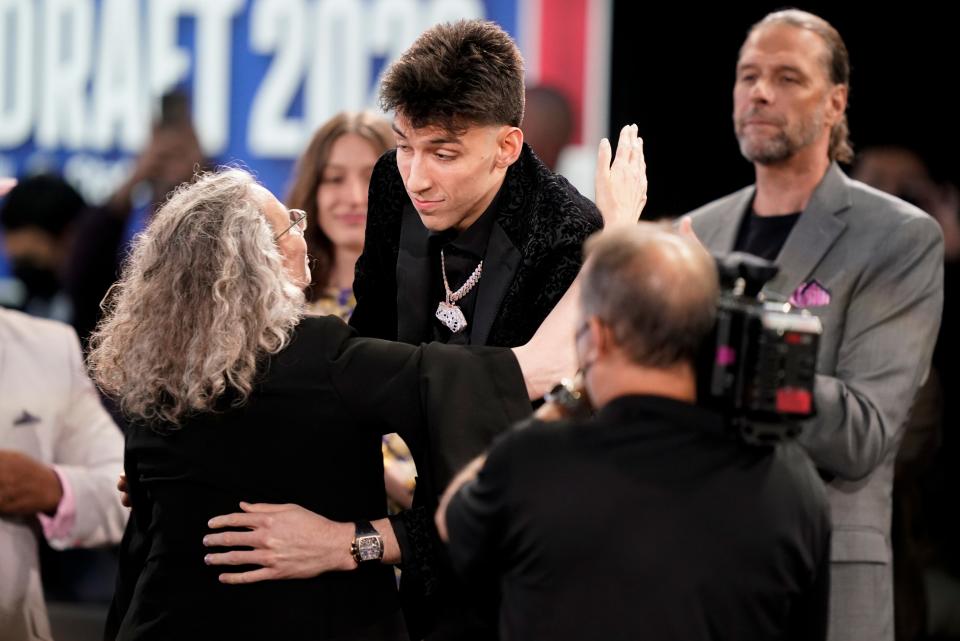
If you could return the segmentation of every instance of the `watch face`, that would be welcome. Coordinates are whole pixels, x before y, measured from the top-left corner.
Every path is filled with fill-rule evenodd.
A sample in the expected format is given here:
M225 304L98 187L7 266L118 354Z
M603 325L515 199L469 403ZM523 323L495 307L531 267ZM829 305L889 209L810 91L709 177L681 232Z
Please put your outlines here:
M381 538L375 535L370 536L361 536L356 539L356 545L357 555L360 561L380 560L383 555L383 548Z

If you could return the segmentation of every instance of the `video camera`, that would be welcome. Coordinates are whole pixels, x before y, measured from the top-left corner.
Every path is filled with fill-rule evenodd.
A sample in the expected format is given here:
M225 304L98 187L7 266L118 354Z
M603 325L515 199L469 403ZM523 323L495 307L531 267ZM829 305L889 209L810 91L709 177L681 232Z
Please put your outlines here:
M817 353L822 327L819 319L805 310L796 310L788 303L765 302L761 293L762 286L775 276L778 270L775 264L747 254L733 253L722 257L716 257L721 291L714 331L706 338L697 363L698 403L723 412L730 429L738 433L745 441L756 444L769 444L797 436L800 431L799 421L815 415L813 395Z

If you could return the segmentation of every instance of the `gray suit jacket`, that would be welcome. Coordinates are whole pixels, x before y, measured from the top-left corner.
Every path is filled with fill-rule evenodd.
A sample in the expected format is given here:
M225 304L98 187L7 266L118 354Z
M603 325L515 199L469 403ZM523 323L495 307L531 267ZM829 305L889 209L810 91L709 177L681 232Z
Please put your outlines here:
M824 330L819 350L815 398L818 415L806 424L800 440L825 478L833 525L832 552L831 639L893 640L892 566L889 540L894 459L915 392L927 374L940 320L942 304L943 254L942 233L934 220L915 207L846 177L835 163L824 176L777 258L781 272L763 289L768 298L787 300L802 285L816 281L830 296L829 304L809 309L821 318ZM695 233L711 251L731 251L742 219L752 204L755 188L751 186L704 206L691 214Z
M76 512L73 524L62 538L48 540L53 548L101 545L120 541L127 515L115 486L123 464L123 436L104 408L84 368L79 342L71 327L61 323L29 317L18 312L0 309L0 449L17 450L49 465L55 465L72 490ZM14 641L51 638L40 581L37 536L43 536L36 518L23 518L0 514L0 639Z

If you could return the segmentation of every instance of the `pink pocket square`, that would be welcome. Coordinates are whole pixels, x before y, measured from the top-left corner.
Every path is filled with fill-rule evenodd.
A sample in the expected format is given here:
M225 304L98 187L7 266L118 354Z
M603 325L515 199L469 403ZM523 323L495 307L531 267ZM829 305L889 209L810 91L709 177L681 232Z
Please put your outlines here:
M800 285L789 299L789 303L793 306L799 308L807 308L812 307L825 306L829 304L831 299L829 291L825 288L815 279Z

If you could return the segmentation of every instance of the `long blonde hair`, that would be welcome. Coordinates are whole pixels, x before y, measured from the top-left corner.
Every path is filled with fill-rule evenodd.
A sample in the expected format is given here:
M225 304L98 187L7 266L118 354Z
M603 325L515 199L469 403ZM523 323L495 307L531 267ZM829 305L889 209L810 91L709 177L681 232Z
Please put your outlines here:
M271 228L262 212L254 178L242 169L228 169L200 175L193 183L178 188L135 242L118 283L112 288L104 304L105 315L91 339L89 367L100 388L118 400L123 411L135 419L166 422L178 426L185 414L212 411L227 391L233 405L242 404L252 391L260 358L283 350L302 315L304 296L287 274Z

